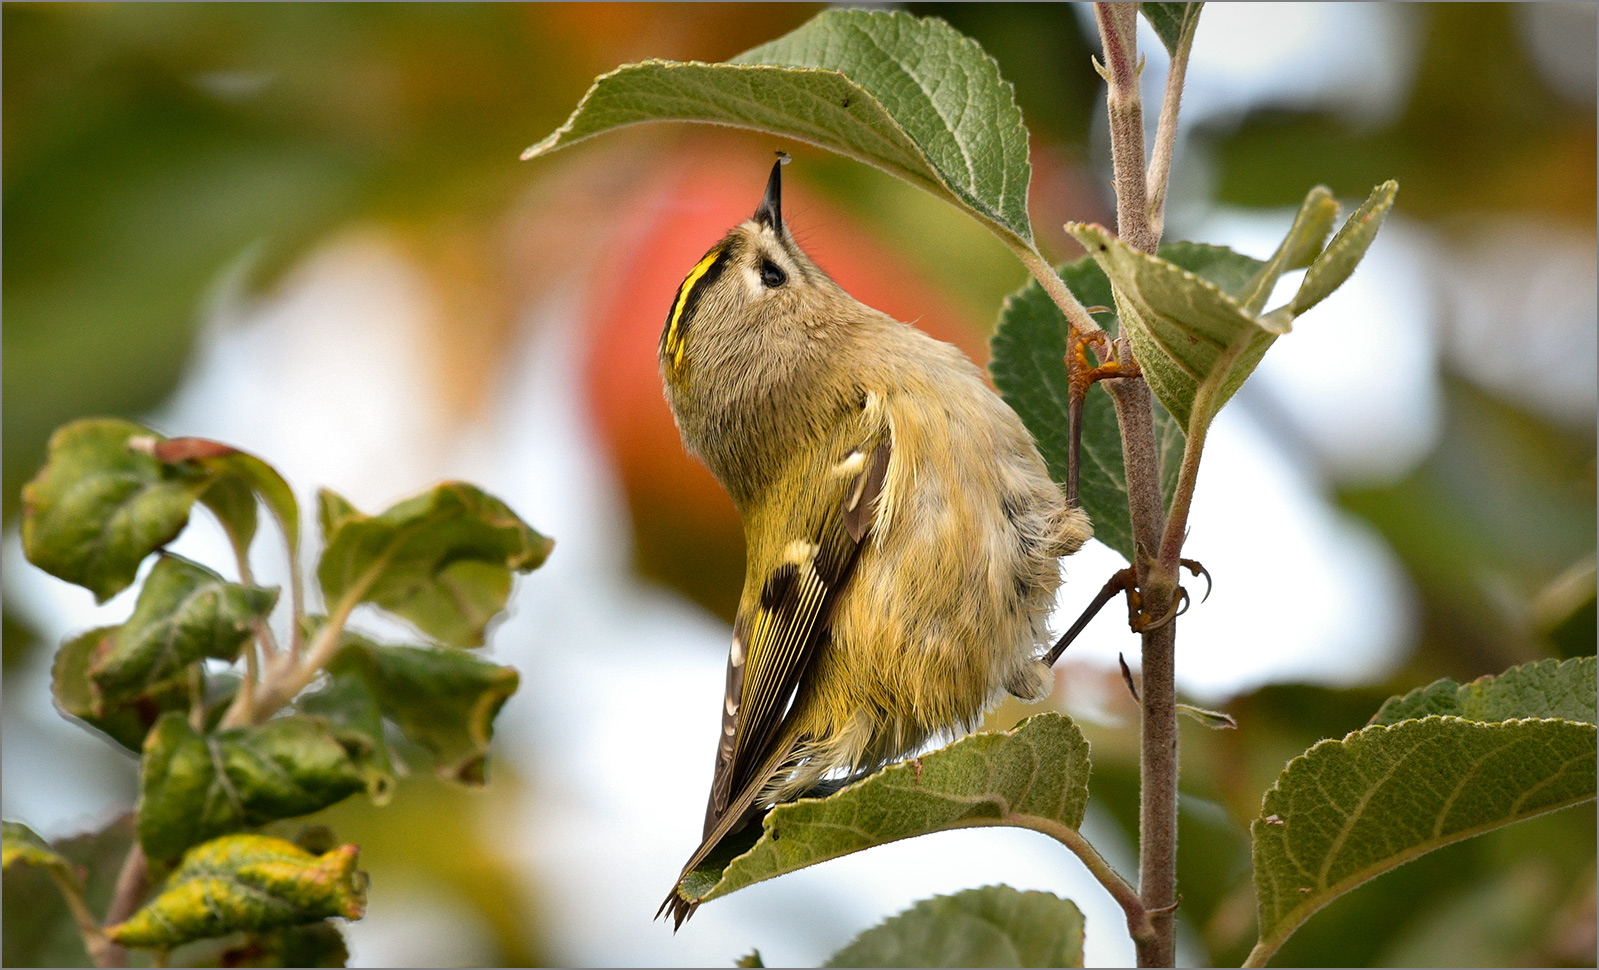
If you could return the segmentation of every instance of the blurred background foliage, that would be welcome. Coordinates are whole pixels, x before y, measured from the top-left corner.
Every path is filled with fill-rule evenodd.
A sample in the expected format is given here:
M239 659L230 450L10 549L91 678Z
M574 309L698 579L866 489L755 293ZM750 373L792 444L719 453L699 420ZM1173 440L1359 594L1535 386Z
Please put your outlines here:
M720 60L799 25L819 8L808 5L345 5L7 4L3 11L3 515L14 530L19 486L36 471L50 430L81 414L145 415L182 379L209 311L220 300L263 300L309 252L352 228L382 231L425 275L443 311L426 334L429 397L454 433L474 426L529 305L564 285L586 292L586 403L627 496L638 568L728 618L743 574L738 521L712 480L681 453L655 377L654 347L665 305L682 272L749 196L750 158L769 157L769 140L684 126L636 130L530 166L515 154L561 122L596 74L645 56ZM1343 479L1266 396L1239 398L1324 479L1338 506L1374 527L1408 574L1420 609L1413 639L1384 681L1349 688L1273 685L1232 699L1236 733L1185 726L1180 916L1192 960L1236 965L1254 940L1246 825L1285 761L1319 739L1359 728L1388 695L1444 675L1464 680L1533 658L1595 651L1595 423L1590 391L1573 401L1540 394L1541 344L1534 291L1507 296L1486 340L1454 336L1480 308L1444 293L1432 309L1442 351L1436 360L1397 359L1373 345L1366 365L1395 382L1436 367L1442 387L1439 433L1420 460L1385 480ZM1541 15L1501 4L1424 4L1390 15L1405 32L1402 96L1392 111L1326 101L1258 98L1231 113L1198 113L1179 150L1169 238L1217 210L1291 207L1317 182L1350 199L1390 176L1403 185L1398 212L1432 238L1445 265L1489 248L1513 263L1515 235L1496 250L1492 227L1514 224L1575 246L1592 279L1596 172L1592 5ZM1590 805L1465 842L1387 875L1316 916L1276 958L1281 965L1593 965L1596 819ZM859 297L982 357L999 301L1025 277L996 241L919 192L860 165L814 153L789 170L816 202L798 219L802 242ZM526 824L495 790L539 783L504 770L485 798L413 779L387 809L343 806L336 823L363 843L375 890L409 878L468 915L472 961L515 966L584 952L529 914L560 874L516 872L483 827ZM1082 12L1060 4L907 4L973 35L1000 61L1035 136L1032 214L1047 255L1073 257L1060 222L1112 220L1100 88ZM1111 716L1086 726L1095 750L1094 799L1136 843L1135 718L1113 672L1066 665L1061 692L1104 695ZM49 648L11 608L15 582L4 578L6 709L16 669ZM25 925L7 877L7 964ZM1026 712L1013 704L994 713L989 726L1004 727Z

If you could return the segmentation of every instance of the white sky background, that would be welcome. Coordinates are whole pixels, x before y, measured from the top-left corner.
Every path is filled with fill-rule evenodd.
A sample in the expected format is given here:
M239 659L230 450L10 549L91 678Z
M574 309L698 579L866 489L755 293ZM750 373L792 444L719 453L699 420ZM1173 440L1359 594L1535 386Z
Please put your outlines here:
M495 751L536 781L510 849L549 890L539 893L554 958L579 965L724 965L756 946L770 965L815 965L866 927L928 895L997 882L1071 896L1088 915L1087 965L1132 965L1120 914L1070 855L1032 832L971 829L888 846L763 884L703 908L679 935L649 920L697 835L709 778L728 631L719 620L631 575L625 503L590 428L579 385L581 307L569 292L526 310L527 338L485 426L454 442L423 393L428 373L419 338L435 308L418 274L378 237L354 234L327 243L266 306L242 307L221 294L184 387L151 421L169 432L222 438L275 462L310 509L316 485L329 485L370 511L447 476L478 482L560 543L546 567L519 582L511 618L495 631L491 655L522 670L522 688L501 713ZM1275 345L1251 384L1216 422L1199 480L1188 547L1217 577L1214 595L1183 618L1179 684L1203 704L1273 681L1361 682L1397 661L1416 621L1406 579L1378 537L1325 501L1330 475L1362 481L1402 475L1428 452L1438 430L1437 354L1469 364L1494 320L1525 319L1545 383L1534 406L1580 416L1596 407L1593 240L1552 240L1521 225L1483 230L1480 265L1501 267L1503 233L1519 234L1542 312L1530 319L1514 288L1494 286L1404 217L1401 202L1358 274ZM1266 100L1348 107L1356 119L1379 120L1398 108L1407 80L1408 14L1390 5L1207 5L1192 60L1184 122L1235 115ZM54 837L98 823L132 802L132 766L50 708L46 650L6 690L2 812ZM422 887L373 887L368 919L349 927L355 962L375 966L474 962L442 901ZM1202 208L1204 174L1178 148L1171 220L1189 235L1264 257L1293 215ZM129 594L95 610L88 595L24 564L14 533L6 538L3 563L17 603L48 640L126 616ZM1058 630L1122 561L1094 543L1068 562ZM1113 606L1070 651L1112 666L1117 652L1137 650ZM218 564L230 561L217 531L201 516L175 549ZM1482 327L1442 335L1433 308L1449 298L1477 307ZM1123 872L1134 871L1129 849L1091 807L1088 832ZM1146 29L1148 96L1157 98L1166 56ZM1283 449L1269 427L1293 426L1315 454ZM260 542L258 572L273 575L272 542ZM1403 360L1404 375L1371 363Z

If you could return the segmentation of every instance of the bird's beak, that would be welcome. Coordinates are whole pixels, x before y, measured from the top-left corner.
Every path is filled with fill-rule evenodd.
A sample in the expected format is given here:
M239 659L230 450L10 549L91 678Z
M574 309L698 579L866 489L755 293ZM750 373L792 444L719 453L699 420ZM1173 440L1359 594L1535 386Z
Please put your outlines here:
M779 159L774 165L767 184L764 197L753 216L754 221L771 229L775 232L781 233L783 226L783 220L781 212L781 168L789 159L785 153L779 153Z

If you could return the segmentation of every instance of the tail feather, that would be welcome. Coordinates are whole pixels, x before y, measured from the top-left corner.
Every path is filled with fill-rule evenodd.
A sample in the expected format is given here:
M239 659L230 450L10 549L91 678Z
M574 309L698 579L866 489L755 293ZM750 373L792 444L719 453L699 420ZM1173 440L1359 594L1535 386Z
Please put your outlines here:
M736 798L732 800L684 866L677 880L655 915L658 920L669 908L674 922L674 934L699 906L699 902L685 899L679 893L682 882L692 870L702 863L729 834L742 827L755 807L756 799L765 788L767 782L789 758L798 738L791 732L788 737L776 745L757 771L753 772Z

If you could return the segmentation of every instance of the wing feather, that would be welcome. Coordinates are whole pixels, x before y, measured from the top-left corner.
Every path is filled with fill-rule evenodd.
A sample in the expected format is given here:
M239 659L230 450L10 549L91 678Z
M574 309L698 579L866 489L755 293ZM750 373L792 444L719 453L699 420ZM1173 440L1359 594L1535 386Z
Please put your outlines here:
M780 765L770 763L799 683L825 636L839 596L845 590L867 535L892 452L891 436L885 426L862 435L835 468L844 474L822 476L831 497L823 497L795 528L796 536L782 551L782 563L767 576L757 596L749 596L734 625L715 774L707 806L704 832L708 841L687 868L691 869L720 838L711 841L712 832L736 829L739 819L721 825L729 809L749 810L752 790L761 788Z

